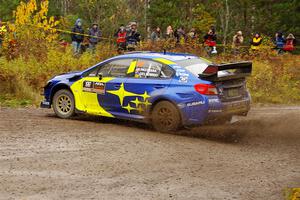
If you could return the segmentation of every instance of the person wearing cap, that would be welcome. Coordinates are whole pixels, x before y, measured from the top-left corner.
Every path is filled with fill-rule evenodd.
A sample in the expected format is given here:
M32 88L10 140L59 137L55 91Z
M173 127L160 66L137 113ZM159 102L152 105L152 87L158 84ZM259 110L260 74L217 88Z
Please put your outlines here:
M89 48L94 54L96 47L96 45L99 43L102 36L102 33L97 23L93 23L91 28L89 30Z
M239 52L239 48L243 45L244 40L243 36L242 31L238 31L233 37L233 41L232 46L233 49L235 54Z
M140 39L141 35L138 33L137 28L137 23L135 22L131 22L130 24L130 28L131 29L127 30L126 39L127 45L127 49L130 51L135 50L135 49L137 45L140 41Z
M204 37L204 45L207 52L212 55L213 54L217 54L217 50L216 48L217 42L216 44L217 39L217 35L216 34L215 29L212 25L208 32Z
M127 34L125 26L122 24L121 24L118 30L114 35L117 39L118 52L120 53L125 50L126 50L126 36Z
M250 43L251 45L251 50L255 51L259 50L262 43L263 38L261 36L259 33L255 33L255 34Z

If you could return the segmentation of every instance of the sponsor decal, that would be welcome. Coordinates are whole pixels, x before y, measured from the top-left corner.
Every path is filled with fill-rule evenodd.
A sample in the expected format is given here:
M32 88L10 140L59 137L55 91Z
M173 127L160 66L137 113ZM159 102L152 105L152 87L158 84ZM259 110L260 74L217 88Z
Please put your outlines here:
M83 91L86 92L90 92L100 94L105 94L105 88L106 84L102 82L96 82L88 81L84 81L83 84Z
M220 100L216 98L212 99L208 99L209 103L220 103Z
M179 82L187 83L188 81L188 76L180 76L179 78Z
M189 76L189 75L186 70L181 68L177 68L176 71L176 76L180 77L179 78L179 82L184 82L184 83L188 82Z
M201 105L205 104L205 101L199 101L195 102L187 103L188 108L189 107L194 106Z

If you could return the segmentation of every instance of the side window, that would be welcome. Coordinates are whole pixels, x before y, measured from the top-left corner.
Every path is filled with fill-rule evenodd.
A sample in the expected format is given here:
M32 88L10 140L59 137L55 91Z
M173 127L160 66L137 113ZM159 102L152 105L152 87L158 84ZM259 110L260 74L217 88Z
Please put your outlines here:
M135 78L170 78L173 74L174 73L172 69L168 66L160 63L149 60L138 60L136 66L135 74Z
M123 59L119 60L116 60L106 64L101 67L98 73L102 73L103 77L126 77L126 74L129 67L132 61L132 59Z
M99 71L99 66L95 67L92 69L88 71L83 75L85 76L92 77L96 77L97 75L98 69Z

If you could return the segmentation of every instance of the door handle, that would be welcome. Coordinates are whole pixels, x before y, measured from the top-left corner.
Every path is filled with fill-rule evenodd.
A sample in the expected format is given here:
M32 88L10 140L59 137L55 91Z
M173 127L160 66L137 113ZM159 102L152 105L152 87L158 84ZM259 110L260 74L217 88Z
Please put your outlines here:
M115 89L119 89L120 87L120 85L119 84L115 84L114 87Z
M154 85L154 88L159 89L165 88L165 86L163 85Z

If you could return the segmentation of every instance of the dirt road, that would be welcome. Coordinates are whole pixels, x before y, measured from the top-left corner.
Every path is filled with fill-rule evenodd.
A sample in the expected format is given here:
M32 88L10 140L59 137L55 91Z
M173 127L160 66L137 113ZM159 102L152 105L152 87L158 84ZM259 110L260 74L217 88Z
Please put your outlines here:
M212 199L216 200L231 199L241 199L245 200L260 199L274 200L283 199L283 189L290 187L300 187L300 107L268 107L264 108L253 108L248 117L243 118L231 125L220 127L199 128L174 134L163 134L155 132L141 124L131 123L123 121L83 117L72 120L63 120L55 117L51 110L31 109L12 109L0 108L0 199L109 199L152 199L156 200L175 199Z

